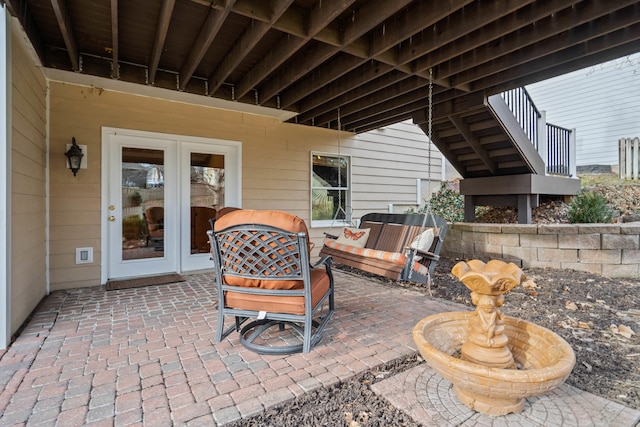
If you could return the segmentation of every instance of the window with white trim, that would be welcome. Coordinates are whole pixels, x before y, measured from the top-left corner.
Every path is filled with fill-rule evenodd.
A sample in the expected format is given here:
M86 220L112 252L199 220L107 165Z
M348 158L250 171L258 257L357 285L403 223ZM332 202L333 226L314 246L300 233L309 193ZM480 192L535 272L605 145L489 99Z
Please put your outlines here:
M350 220L351 195L350 186L350 156L316 153L312 153L311 173L311 210L312 226L318 227L347 224Z

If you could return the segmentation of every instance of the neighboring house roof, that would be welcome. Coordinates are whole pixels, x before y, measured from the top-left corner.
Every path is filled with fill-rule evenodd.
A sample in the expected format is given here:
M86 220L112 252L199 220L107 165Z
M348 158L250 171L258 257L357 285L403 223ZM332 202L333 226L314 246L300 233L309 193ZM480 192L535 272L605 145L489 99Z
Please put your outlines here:
M631 55L530 85L526 87L538 108L546 111L547 122L563 127L576 129L576 142L577 146L576 159L577 166L594 164L609 165L618 164L618 139L640 137L640 53Z

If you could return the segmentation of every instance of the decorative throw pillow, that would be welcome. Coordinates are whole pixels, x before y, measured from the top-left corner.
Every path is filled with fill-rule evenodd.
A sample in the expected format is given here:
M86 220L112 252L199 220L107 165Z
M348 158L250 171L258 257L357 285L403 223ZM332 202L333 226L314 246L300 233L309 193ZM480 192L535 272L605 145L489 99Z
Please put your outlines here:
M418 235L410 245L411 249L416 249L424 252L428 252L434 240L434 232L433 228L429 228Z
M337 243L343 244L360 248L364 248L367 242L371 228L364 229L345 227L343 231L336 240L336 244Z

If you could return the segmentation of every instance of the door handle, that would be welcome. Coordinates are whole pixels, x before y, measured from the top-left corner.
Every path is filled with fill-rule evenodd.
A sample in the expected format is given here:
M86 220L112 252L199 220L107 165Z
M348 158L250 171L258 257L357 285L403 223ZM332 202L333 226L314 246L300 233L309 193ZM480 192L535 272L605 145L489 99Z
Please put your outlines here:
M115 221L115 216L112 215L108 217L109 221L113 221L111 222Z

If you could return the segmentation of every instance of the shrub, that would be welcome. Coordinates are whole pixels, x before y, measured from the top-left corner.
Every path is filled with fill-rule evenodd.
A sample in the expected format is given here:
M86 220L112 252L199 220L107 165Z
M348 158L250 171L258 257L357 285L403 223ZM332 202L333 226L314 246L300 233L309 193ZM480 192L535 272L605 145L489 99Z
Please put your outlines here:
M446 188L446 184L442 182L440 189L433 193L430 201L432 213L440 216L450 223L456 222L460 222L464 220L464 196L461 195L456 191ZM418 213L422 213L426 212L427 205L426 204L418 209Z
M583 191L573 198L573 199L568 212L568 218L570 223L610 223L612 219L613 214L604 197L597 193L589 191Z
M133 193L130 197L130 200L131 206L136 207L141 205L142 201L142 197L140 193L136 191L137 192Z
M144 219L138 215L131 215L126 217L122 221L123 233L123 237L128 240L142 239L146 237L147 233L146 223Z

